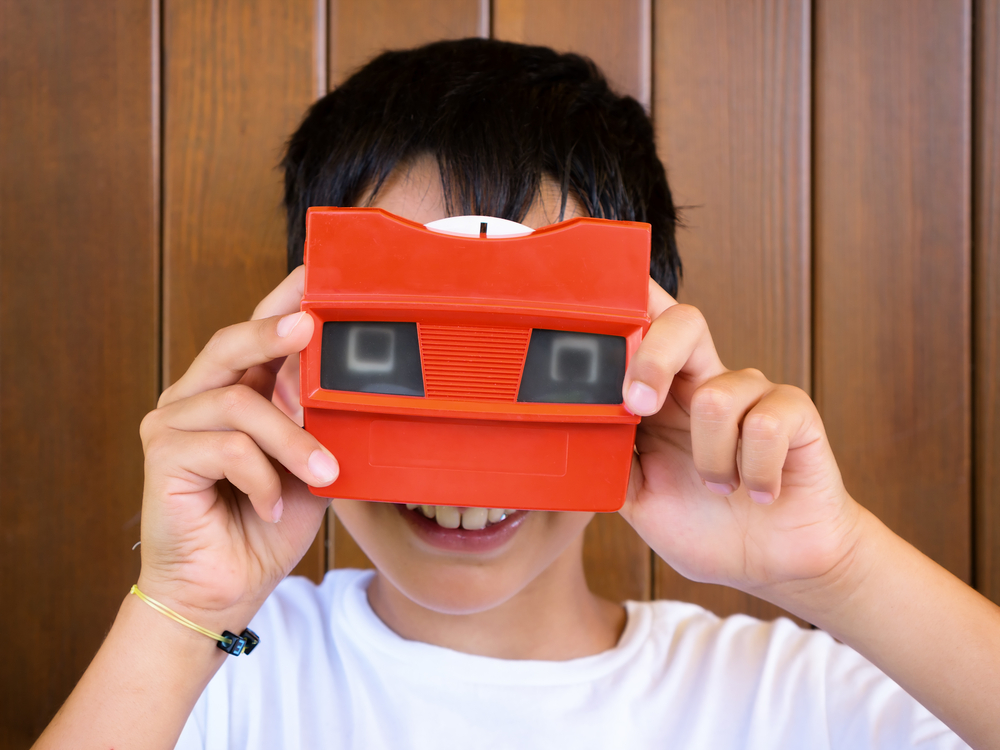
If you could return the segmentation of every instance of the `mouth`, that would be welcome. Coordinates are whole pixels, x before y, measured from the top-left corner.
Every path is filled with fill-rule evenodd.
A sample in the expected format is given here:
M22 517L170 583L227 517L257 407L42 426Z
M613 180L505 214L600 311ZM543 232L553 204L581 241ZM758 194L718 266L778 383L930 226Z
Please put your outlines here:
M502 522L517 511L510 509L504 509L406 504L406 509L410 511L417 511L427 518L434 521L443 528L452 529L462 528L466 530L480 530L492 525Z
M477 553L487 552L503 546L516 532L529 515L529 511L520 510L418 505L396 505L418 537L431 546L447 551Z

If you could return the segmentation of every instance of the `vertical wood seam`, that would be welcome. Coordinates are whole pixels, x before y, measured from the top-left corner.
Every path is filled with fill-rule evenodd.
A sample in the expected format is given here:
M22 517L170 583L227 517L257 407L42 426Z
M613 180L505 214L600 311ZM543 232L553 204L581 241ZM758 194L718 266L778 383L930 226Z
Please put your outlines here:
M315 98L320 98L329 91L330 39L328 3L333 0L315 0L315 19L314 42L317 48L314 52L314 63L316 67L314 73L316 77L315 90Z
M976 46L973 21L979 0L967 0L965 16L965 60L967 73L965 83L968 109L967 118L967 205L966 210L967 232L967 256L965 284L968 296L967 317L967 334L969 338L969 354L966 371L968 395L967 439L968 453L968 473L969 551L967 560L969 585L976 589L977 579L976 509L977 505L976 478L976 424L977 386L976 305L975 279L976 253L975 243L976 227L975 189L976 171L974 159L977 153L976 144L976 128L975 61Z
M653 55L652 0L640 0L640 18L639 29L641 36L639 42L640 70L638 92L640 102L648 112L652 112L653 86L653 67L652 63Z
M809 152L807 162L809 173L806 182L809 192L807 207L808 233L808 259L809 263L808 276L809 298L809 371L807 380L810 396L819 411L817 383L817 373L819 368L817 340L818 314L817 293L818 289L816 269L817 225L816 217L817 207L816 167L817 77L817 4L819 0L812 0L808 5L809 19L808 84L809 88L807 109L808 113L809 131L807 140Z
M153 287L155 298L153 304L155 345L154 350L154 388L158 398L165 386L165 309L164 270L165 266L164 251L164 215L165 187L163 183L165 172L165 151L163 147L165 126L164 33L164 0L151 0L151 60L153 88L151 99L152 113L153 182L154 230L154 277Z
M977 313L979 305L977 284L974 283L977 269L977 194L976 190L979 128L977 124L979 67L976 63L978 48L977 41L978 35L973 32L980 0L971 0L969 16L969 88L969 196L968 216L970 229L969 246L969 333L970 337L969 352L969 406L970 412L968 425L970 450L969 463L969 498L970 504L969 541L970 561L969 584L974 590L979 588L978 507L978 497L979 491L977 479L978 461L977 433L979 420L977 416L979 375L977 371L979 319Z
M492 0L480 0L479 23L478 35L482 38L491 39L493 34L493 4Z

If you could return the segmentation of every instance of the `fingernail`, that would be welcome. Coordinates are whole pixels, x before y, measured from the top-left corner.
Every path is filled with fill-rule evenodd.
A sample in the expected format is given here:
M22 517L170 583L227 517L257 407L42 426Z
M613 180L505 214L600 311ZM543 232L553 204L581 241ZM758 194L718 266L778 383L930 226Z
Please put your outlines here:
M748 491L749 497L756 503L764 505L773 503L774 499L773 494L766 492L752 491Z
M313 451L308 460L308 466L309 470L317 480L317 485L327 485L333 482L339 474L339 466L334 458L322 450L318 449Z
M655 412L657 404L657 395L655 390L648 386L635 380L629 388L626 398L629 410L634 414L643 415L649 415Z
M736 489L730 484L716 483L704 481L704 484L708 489L717 494L727 496L732 494Z
M283 338L288 336L294 329L307 313L305 310L301 312L287 315L280 319L277 325L276 330L277 335Z
M272 522L276 523L280 521L283 511L283 499L279 498L272 510Z

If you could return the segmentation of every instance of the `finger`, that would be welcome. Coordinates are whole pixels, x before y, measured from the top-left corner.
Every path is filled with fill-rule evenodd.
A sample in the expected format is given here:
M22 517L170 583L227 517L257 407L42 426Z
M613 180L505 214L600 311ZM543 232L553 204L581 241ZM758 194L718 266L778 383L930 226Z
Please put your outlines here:
M304 266L300 266L295 269L273 290L257 305L250 320L262 319L292 313L299 310L304 292L305 271Z
M634 414L648 416L658 412L677 378L683 408L695 388L705 381L726 371L717 354L706 322L700 311L690 305L674 304L666 308L655 318L628 367L623 385L623 396L626 407Z
M283 316L249 321L224 328L217 332L195 359L185 374L162 394L158 405L162 406L199 393L237 383L249 368L271 362L297 352L304 348L311 338L314 326L312 316L306 311Z
M159 410L156 418L160 428L187 432L212 431L233 431L247 434L264 453L275 458L293 474L312 486L330 485L339 476L339 466L333 455L310 434L299 427L268 400L247 385L237 384L212 390L169 405Z
M743 483L751 499L760 504L767 504L774 501L780 494L782 473L790 447L800 447L811 433L809 427L820 418L809 396L797 388L785 385L778 385L765 394L743 418L740 469Z
M256 307L251 320L290 314L299 310L304 292L304 266L300 266L295 269L271 292ZM276 375L287 358L281 357L270 362L250 368L240 380L250 386L267 398L270 398L274 387Z
M192 493L201 492L213 482L225 479L247 496L260 518L267 522L277 522L284 507L281 501L281 480L276 470L256 443L246 434L238 432L177 432L169 435L162 435L148 445L146 454L147 466L171 466L171 477L190 485ZM184 494L175 487L166 491L175 495ZM147 468L147 475L155 475Z
M651 321L654 320L661 315L663 311L672 306L679 303L654 280L650 277L648 281L647 311Z
M757 370L730 371L705 382L692 394L690 405L690 427L693 459L696 470L709 489L721 495L731 495L740 485L740 476L737 464L737 448L739 443L741 426L745 416L774 386Z

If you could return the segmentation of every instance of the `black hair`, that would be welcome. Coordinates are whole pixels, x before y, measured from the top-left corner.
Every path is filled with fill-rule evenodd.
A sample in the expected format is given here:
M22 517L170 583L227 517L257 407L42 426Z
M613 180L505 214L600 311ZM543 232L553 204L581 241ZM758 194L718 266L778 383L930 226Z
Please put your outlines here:
M675 240L676 214L663 167L656 154L652 124L637 100L613 93L595 63L577 54L559 54L547 48L476 38L439 42L410 50L384 52L312 106L288 144L284 160L289 270L302 263L306 209L311 206L353 206L366 195L375 196L394 167L427 153L438 161L447 209L451 214L480 214L521 221L538 195L543 175L562 185L562 212L571 193L590 217L648 222L652 225L651 276L675 297L681 268Z

